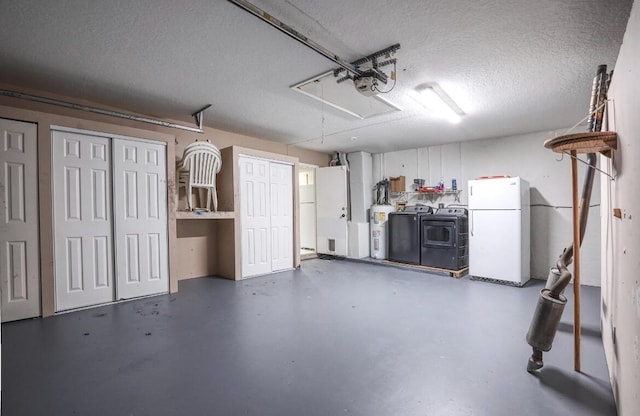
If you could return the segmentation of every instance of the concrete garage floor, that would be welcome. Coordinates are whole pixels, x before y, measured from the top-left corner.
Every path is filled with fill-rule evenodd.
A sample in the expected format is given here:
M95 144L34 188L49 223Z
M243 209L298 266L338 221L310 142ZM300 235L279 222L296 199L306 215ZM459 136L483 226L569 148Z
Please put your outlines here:
M599 289L583 287L583 373L573 372L571 324L572 304L568 305L552 351L545 355L545 366L536 377L524 371L531 351L524 339L542 281L518 288L350 261L313 259L303 262L302 269L236 282L215 278L193 279L179 283L181 292L45 318L2 324L2 416L55 415L365 415L488 415L616 415L599 330Z

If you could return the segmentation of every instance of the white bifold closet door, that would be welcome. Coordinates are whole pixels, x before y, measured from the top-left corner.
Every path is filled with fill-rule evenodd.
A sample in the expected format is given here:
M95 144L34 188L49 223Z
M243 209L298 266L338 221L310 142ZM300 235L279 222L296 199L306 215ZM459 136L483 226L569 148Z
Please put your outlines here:
M112 231L111 198L111 141L107 138L67 132L52 131L53 164L52 169L55 235L54 239L56 310L59 311L113 301L113 278Z
M116 272L117 278L116 291L117 299L124 299L165 292L170 288L168 283L167 210L165 146L146 142L118 139L113 139L114 159L114 206L116 262Z
M269 240L270 227L269 178L269 161L244 157L240 157L240 187L241 193L240 197L241 219L242 271L242 277L248 277L271 272L271 245Z
M54 208L56 312L128 298L168 292L166 185L165 146L145 141L127 140L61 131L52 131Z
M292 209L293 203L292 166L267 160L241 156L239 160L240 206L241 215L242 277L248 277L293 268L293 218Z
M40 316L39 235L39 229L37 183L37 128L36 124L0 119L0 216L0 253L1 313L3 322Z
M293 267L293 191L292 182L293 166L274 162L270 162L270 189L271 211L271 271L290 269Z

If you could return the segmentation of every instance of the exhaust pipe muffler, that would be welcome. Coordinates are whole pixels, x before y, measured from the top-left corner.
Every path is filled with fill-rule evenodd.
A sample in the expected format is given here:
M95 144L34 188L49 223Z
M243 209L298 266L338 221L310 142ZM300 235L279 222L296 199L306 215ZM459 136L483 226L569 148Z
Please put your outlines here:
M560 293L558 298L552 297L549 289L546 288L541 290L536 307L526 338L527 342L533 349L533 353L529 360L526 370L530 372L542 368L543 364L542 357L542 351L546 352L551 350L553 341L561 320L562 314L567 301L566 297Z
M563 311L567 301L566 297L561 294L559 300L550 296L550 290L546 289L542 289L530 325L526 338L528 343L534 348L546 352L551 350L552 344L562 316Z

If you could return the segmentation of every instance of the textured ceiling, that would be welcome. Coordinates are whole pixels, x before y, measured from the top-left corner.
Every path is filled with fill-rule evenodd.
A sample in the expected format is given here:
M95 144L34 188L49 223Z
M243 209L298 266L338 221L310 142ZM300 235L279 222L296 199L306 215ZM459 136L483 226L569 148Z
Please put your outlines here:
M108 0L69 0L65 1L3 0L0 20L0 82L74 97L149 115L192 123L191 113L208 103L214 104L205 114L205 125L327 152L361 150L378 152L553 129L572 125L585 116L592 82L598 64L607 64L613 69L633 0L538 0L359 0L341 1L288 0L280 1L255 0L251 2L349 62L399 42L397 86L384 96L404 110L360 121L291 90L289 86L334 68L335 64L225 0ZM432 116L408 96L418 85L437 82L467 114L459 124L453 125Z

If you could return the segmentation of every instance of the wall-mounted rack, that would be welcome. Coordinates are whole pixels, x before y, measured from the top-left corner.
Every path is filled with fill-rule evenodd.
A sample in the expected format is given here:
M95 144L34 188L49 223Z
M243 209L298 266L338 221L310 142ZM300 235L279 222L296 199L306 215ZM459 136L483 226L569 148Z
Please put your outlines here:
M443 197L448 196L454 196L454 202L460 202L460 195L463 189L458 189L456 190L448 190L429 192L412 191L394 192L391 193L391 196L401 199L407 200L411 197L418 197L429 200L431 202L435 201Z

